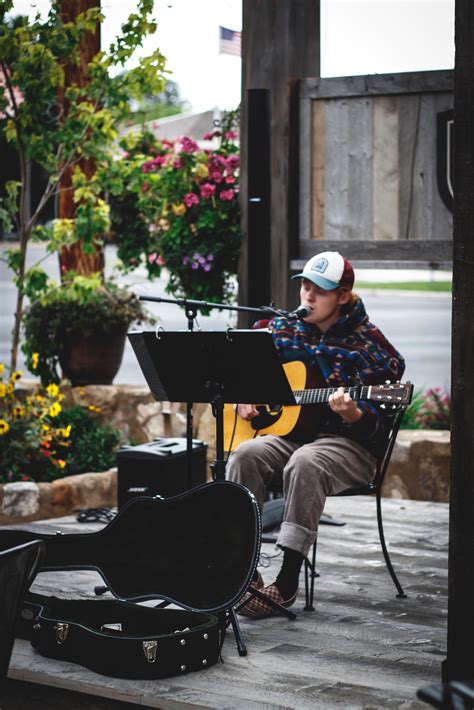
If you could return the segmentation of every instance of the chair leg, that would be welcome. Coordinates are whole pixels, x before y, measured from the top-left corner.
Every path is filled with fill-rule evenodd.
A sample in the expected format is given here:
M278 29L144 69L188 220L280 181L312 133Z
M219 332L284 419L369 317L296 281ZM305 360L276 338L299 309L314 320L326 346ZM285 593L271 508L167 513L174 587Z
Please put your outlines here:
M314 579L320 575L316 571L316 555L317 537L312 548L312 559L311 563L306 557L304 561L305 585L305 604L304 611L314 611Z
M385 541L383 527L381 500L381 491L379 487L376 494L377 508L377 518L380 541L386 565L397 591L397 598L405 598L407 597L399 581L392 565Z

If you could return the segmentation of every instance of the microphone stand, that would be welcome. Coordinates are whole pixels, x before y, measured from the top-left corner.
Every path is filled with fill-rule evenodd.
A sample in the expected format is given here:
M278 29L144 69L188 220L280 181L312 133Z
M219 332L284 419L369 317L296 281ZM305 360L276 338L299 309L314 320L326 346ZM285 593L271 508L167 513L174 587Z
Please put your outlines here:
M275 308L273 303L268 306L255 307L235 306L189 299L172 299L149 296L139 296L139 300L144 301L162 303L169 303L184 307L188 323L188 330L192 332L198 311L202 309L212 309L236 311L262 315L283 316L283 317L294 316L290 312ZM192 460L193 438L193 402L187 401L186 406L186 490L192 489ZM224 478L224 465L223 452L216 450L216 459L213 472L214 478ZM214 413L223 407L219 400L219 394L212 404ZM219 437L216 436L216 445Z

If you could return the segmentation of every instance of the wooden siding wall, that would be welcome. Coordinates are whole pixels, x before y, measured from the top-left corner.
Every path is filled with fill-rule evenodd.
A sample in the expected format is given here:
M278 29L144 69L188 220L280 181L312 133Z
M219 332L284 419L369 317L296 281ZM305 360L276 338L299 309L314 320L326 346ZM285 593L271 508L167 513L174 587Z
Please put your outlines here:
M451 259L452 216L439 195L436 170L437 114L453 107L452 72L427 72L423 73L379 76L370 81L371 77L356 77L302 82L300 152L301 185L300 202L300 260L333 243L341 243L341 249L357 261L363 260L363 244L369 245L373 259L384 260L442 261Z

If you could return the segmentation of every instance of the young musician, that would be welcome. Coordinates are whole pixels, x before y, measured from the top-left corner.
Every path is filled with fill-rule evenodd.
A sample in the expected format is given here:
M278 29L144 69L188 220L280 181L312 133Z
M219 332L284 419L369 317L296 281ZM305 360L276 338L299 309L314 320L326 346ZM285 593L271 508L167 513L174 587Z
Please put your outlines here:
M302 272L294 277L301 280L300 297L301 305L309 307L309 314L301 320L276 317L268 325L283 363L300 360L318 373L326 386L338 389L329 398L328 404L316 405L323 408L313 440L306 443L274 435L259 436L241 444L230 457L227 467L227 478L246 486L254 493L261 508L264 500L266 485L275 480L283 481L285 504L284 517L277 543L283 550L283 563L275 582L264 589L262 577L258 573L253 584L271 598L288 608L296 600L301 566L316 537L318 524L327 496L349 488L366 484L373 479L378 451L386 431L384 414L371 403L360 400L355 402L343 388L360 384L371 385L400 380L404 370L404 359L368 318L362 300L353 292L354 272L350 262L336 251L316 254L306 263ZM275 613L270 605L251 596L240 612L253 618L263 618ZM238 404L238 416L250 421L258 414L255 404Z

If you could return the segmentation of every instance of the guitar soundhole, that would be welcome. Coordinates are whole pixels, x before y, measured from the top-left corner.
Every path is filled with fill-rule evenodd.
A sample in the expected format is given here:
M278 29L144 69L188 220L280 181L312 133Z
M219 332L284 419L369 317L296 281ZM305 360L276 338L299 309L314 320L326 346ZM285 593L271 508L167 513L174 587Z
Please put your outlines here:
M256 431L270 427L277 421L279 420L283 412L283 408L282 405L271 405L267 406L258 406L257 409L260 413L255 418L251 420L251 427Z

